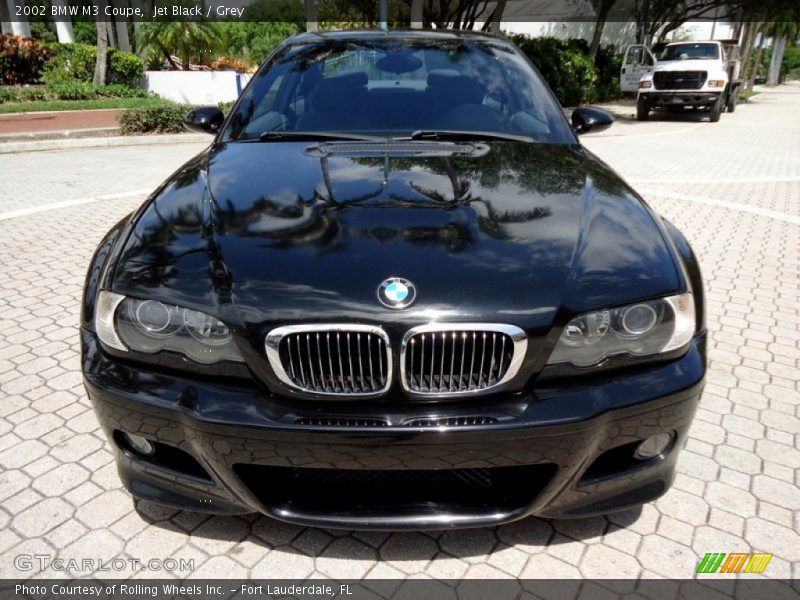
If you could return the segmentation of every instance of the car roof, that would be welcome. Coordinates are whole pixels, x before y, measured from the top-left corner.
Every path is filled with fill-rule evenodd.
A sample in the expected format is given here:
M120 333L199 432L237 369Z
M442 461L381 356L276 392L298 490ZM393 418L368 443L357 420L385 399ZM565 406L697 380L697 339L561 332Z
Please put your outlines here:
M415 29L413 30L346 30L299 33L287 39L284 43L289 44L326 40L333 41L382 39L401 39L439 41L456 40L487 41L509 43L505 36L494 34L469 30L451 30Z

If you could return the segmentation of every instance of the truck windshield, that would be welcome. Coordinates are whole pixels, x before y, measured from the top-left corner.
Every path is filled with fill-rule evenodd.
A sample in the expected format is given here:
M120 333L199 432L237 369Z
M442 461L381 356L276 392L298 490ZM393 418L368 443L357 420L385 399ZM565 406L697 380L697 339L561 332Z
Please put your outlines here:
M512 46L498 40L401 38L355 38L349 39L322 39L288 45L262 67L244 92L222 134L222 141L276 139L277 132L341 133L403 137L419 131L511 134L541 142L574 143L575 139L558 104L529 62Z
M719 49L717 44L707 43L687 43L681 44L670 45L666 47L659 58L660 61L683 60L696 60L719 59Z

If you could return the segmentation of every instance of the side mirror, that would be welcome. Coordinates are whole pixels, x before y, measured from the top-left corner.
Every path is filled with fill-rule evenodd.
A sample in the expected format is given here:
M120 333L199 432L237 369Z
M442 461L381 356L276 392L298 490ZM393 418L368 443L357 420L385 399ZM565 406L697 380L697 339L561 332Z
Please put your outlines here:
M597 132L604 130L611 126L614 122L614 118L611 114L604 110L592 107L579 107L574 110L571 116L572 127L577 134L582 134L590 131Z
M214 134L218 131L224 120L224 116L221 110L216 106L203 106L194 109L187 113L183 120L184 125L188 130L196 132Z

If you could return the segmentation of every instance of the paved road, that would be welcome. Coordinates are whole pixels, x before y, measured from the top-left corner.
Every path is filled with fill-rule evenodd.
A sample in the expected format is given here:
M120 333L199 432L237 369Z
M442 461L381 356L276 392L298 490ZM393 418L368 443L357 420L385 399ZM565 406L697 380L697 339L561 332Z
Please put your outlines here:
M201 147L195 144L38 153L0 156L3 189L0 210L0 471L0 577L31 576L40 571L16 572L12 560L18 554L51 554L62 558L111 557L194 559L197 576L303 577L313 574L336 577L400 577L423 574L434 577L688 577L706 552L769 552L775 554L765 576L800 578L800 426L798 258L800 231L800 85L765 93L716 124L679 121L671 117L645 123L621 122L604 134L586 138L586 144L638 187L652 205L684 230L701 258L708 289L708 320L712 335L708 384L672 490L654 504L606 518L553 522L533 518L501 527L446 533L354 533L302 528L255 516L214 518L133 502L120 486L110 452L82 389L76 343L79 296L86 264L103 232L142 200L145 192Z

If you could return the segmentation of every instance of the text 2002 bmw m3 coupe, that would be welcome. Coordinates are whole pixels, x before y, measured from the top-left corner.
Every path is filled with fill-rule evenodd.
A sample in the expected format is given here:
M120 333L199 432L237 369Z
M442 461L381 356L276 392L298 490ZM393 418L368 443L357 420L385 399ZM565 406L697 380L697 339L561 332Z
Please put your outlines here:
M116 453L121 479L134 496L186 509L219 513L261 512L286 521L329 527L389 529L476 526L510 521L530 514L558 518L606 513L650 501L667 491L704 383L706 346L702 284L696 257L680 232L653 212L615 173L580 145L575 134L610 126L612 117L597 109L577 109L570 125L547 87L522 53L503 39L468 33L418 32L302 34L286 41L266 60L226 119L214 106L196 109L187 116L187 127L216 134L210 147L178 170L140 208L109 231L92 260L86 284L82 321L83 370L88 393Z

